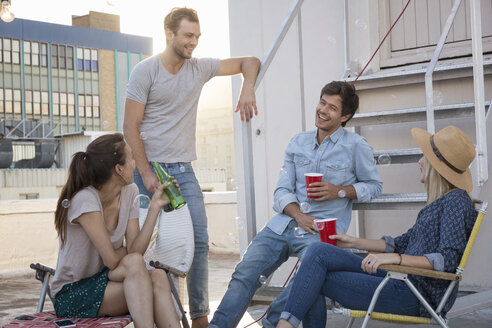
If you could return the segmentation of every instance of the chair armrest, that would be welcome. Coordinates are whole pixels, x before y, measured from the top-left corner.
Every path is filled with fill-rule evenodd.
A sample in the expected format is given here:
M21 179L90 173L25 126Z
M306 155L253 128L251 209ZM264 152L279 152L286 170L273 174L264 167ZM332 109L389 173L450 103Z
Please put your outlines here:
M166 272L170 272L175 275L182 278L186 277L186 272L173 268L165 264L158 261L153 261L152 259L149 263L149 265L157 269L162 269L166 271Z
M456 274L452 273L438 271L425 269L399 265L389 264L385 264L380 266L379 265L379 269L396 272L417 275L424 276L439 279L455 281L459 281L462 279L461 275Z

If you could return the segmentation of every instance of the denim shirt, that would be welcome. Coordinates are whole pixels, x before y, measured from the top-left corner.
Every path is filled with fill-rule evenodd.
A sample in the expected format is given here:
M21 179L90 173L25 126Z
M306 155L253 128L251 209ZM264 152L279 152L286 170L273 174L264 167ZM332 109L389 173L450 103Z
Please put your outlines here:
M358 201L368 201L381 193L382 184L373 154L372 147L358 134L348 132L341 127L323 140L319 145L317 141L317 130L299 133L292 138L286 149L284 162L280 172L276 189L274 193L274 202L273 209L278 213L267 223L267 227L280 236L293 218L283 213L285 207L291 203L309 202L311 209L308 214L317 218L337 218L337 231L345 233L349 226L351 218L352 200L347 198L339 198L318 202L307 198L306 182L304 174L314 172L323 173L322 181L326 181L337 186L347 186L351 185L355 188Z
M423 208L418 215L415 225L402 235L395 238L383 236L386 242L386 252L392 252L416 256L425 256L433 266L435 270L454 273L461 259L476 218L477 213L472 201L465 190L456 189L437 199ZM435 308L444 294L450 282L426 277L410 275L409 278L430 304ZM443 309L444 314L450 309L456 298L458 288L457 284ZM421 304L420 311L422 316L429 316L427 310Z

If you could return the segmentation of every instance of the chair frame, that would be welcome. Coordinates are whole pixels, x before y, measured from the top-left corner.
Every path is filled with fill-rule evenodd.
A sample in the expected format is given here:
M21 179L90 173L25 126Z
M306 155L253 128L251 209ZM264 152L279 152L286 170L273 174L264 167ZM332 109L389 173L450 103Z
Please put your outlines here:
M51 277L55 275L55 270L51 268L38 263L34 264L34 263L30 265L30 268L36 271L35 278L42 282L42 286L38 303L36 313L41 313L44 307L46 296L47 294L54 305L54 300L51 296L49 283ZM157 269L161 269L165 271L167 276L170 283L171 291L181 312L182 316L181 320L184 328L190 328L185 312L180 300L178 291L174 285L172 278L172 274L179 277L185 277L187 273L177 270L157 261L151 261L150 265Z
M449 298L456 284L460 281L476 239L488 206L487 202L482 202L481 206L465 249L455 274L399 265L381 265L379 269L386 270L387 274L376 289L367 311L359 311L347 309L342 309L341 312L351 317L346 328L351 328L355 318L364 316L364 320L361 328L366 328L370 319L416 323L432 323L437 324L444 328L448 328L447 321L442 315L441 311ZM396 279L404 281L410 289L431 315L433 320L427 318L397 315L384 313L373 312L375 306L381 291L390 279ZM423 276L451 281L435 311L429 304L413 284L408 278L408 274Z

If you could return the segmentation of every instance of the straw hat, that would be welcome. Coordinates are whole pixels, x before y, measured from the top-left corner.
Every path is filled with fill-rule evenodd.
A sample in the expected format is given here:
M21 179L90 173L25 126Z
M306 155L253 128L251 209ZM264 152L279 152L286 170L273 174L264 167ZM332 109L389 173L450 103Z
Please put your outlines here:
M427 160L438 173L452 184L457 187L465 190L471 192L473 188L471 173L469 167L476 154L472 140L462 131L454 126L448 126L433 135L423 129L413 128L411 131L413 137L418 144Z

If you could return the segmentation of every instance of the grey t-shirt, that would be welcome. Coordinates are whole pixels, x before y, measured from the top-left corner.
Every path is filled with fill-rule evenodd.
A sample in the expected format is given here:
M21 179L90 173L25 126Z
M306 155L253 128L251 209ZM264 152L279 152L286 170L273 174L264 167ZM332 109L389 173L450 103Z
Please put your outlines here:
M64 285L72 283L91 276L101 271L104 267L104 263L97 250L81 225L73 221L85 213L94 212L100 212L103 221L103 210L97 190L92 187L88 187L75 194L72 199L68 208L66 233L65 236L65 244L61 248L61 240L59 250L56 270L51 287L52 298L59 292ZM106 229L113 247L115 250L122 247L128 221L139 218L138 208L133 206L133 201L138 194L138 187L133 183L122 188L119 203L119 217L117 227L113 230Z
M139 127L148 160L168 163L189 162L196 159L195 139L196 133L196 122L198 102L203 85L217 74L221 60L209 58L195 58L187 59L177 74L170 74L162 63L159 55L155 55L137 64L131 74L127 90L127 98L145 105L144 115Z

